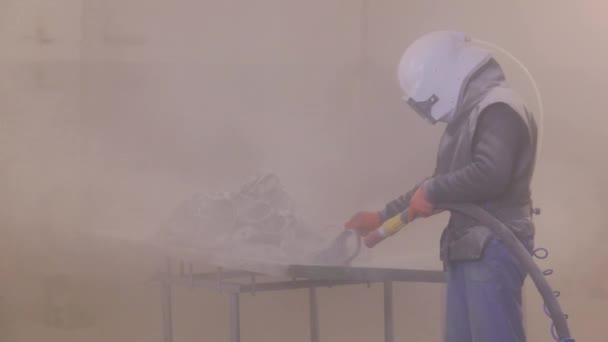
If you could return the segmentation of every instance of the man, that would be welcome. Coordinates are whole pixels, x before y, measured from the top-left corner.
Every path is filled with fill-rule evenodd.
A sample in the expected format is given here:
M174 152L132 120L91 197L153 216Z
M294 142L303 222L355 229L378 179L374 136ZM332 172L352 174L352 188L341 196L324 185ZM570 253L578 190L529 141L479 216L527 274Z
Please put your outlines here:
M537 137L536 125L533 116L528 112L520 99L508 86L500 66L490 53L473 45L464 33L441 31L427 34L419 38L405 51L399 66L400 85L405 94L404 99L415 112L431 123L442 122L447 125L441 138L434 175L421 182L409 192L386 205L385 209L375 212L358 212L345 224L346 228L354 229L364 236L379 228L395 229L414 219L426 217L436 213L441 204L463 202L479 205L507 226L529 250L533 248L534 228L532 214L530 185L535 165ZM452 211L448 225L441 236L440 253L448 274L445 342L525 342L521 305L522 285L526 275L522 267L502 242L495 237L488 228L480 225L474 219Z

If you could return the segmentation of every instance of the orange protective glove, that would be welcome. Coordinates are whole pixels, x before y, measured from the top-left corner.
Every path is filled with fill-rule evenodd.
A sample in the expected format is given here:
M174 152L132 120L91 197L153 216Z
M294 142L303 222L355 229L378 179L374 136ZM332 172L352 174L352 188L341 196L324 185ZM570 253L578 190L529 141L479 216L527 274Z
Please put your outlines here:
M345 228L355 230L359 236L365 236L371 232L379 228L382 224L382 218L379 212L361 211L353 216L345 225Z
M434 210L433 205L427 200L426 195L424 191L424 185L420 185L410 200L409 206L407 210L407 219L409 223L418 217L428 217L432 215Z

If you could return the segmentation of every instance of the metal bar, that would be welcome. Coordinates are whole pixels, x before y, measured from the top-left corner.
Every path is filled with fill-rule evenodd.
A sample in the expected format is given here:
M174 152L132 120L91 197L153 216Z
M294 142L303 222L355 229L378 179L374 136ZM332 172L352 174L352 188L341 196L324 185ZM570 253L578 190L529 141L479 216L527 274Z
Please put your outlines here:
M310 287L309 291L310 321L310 334L311 342L319 342L319 326L318 311L318 307L316 291L316 287Z
M388 280L392 281L411 282L445 283L445 275L444 271L424 270L375 269L373 268L343 268L345 267L293 265L289 267L287 275L290 278L300 278L317 280L322 281L352 281L353 283L362 282L383 282ZM222 279L248 278L252 275L263 276L263 274L247 271L222 271ZM202 273L190 275L195 280L205 280L214 279L217 281L218 276L217 271L213 273ZM166 275L163 273L153 276L151 280L161 281Z
M314 287L328 287L346 285L368 284L367 282L347 280L337 281L313 280L307 279L309 280L284 281L261 283L255 284L255 292L268 291L284 290L303 289ZM240 292L251 292L252 289L251 284L242 284L226 283L234 286L238 286Z
M393 305L392 301L393 299L393 295L392 282L386 281L384 284L384 326L385 342L394 342L394 337L393 314Z
M194 287L201 287L214 289L222 291L226 291L230 293L236 293L241 292L241 284L232 283L224 281L213 280L209 279L210 280L193 279L189 277L173 277L167 279L170 283L183 286Z
M240 316L239 297L239 293L230 293L230 316L231 342L240 342Z
M167 259L167 273L166 277L162 280L161 285L161 298L163 326L163 330L164 342L172 342L173 338L172 308L171 285L170 281L171 273L171 264L170 259Z
M221 270L222 274L221 275L222 279L232 279L242 277L249 277L253 274L255 274L256 273L245 271L231 271ZM218 275L216 270L216 272L210 273L202 273L194 274L193 276L196 280L217 279Z
M172 314L172 308L171 287L168 281L163 281L161 288L162 304L163 330L164 342L172 342L173 333Z
M231 279L243 277L249 277L253 274L260 275L252 272L244 271L222 271L222 279ZM217 280L218 276L217 272L209 273L193 273L191 268L189 271L188 278L191 278L195 280L206 280L213 279ZM167 276L165 273L160 273L151 277L151 281L160 281Z
M439 283L445 283L446 280L444 271L426 270L412 270L392 269L330 266L290 265L287 270L288 276L293 277L312 279L337 280L368 281L373 282L396 281Z
M225 281L219 282L216 280L195 280L193 281L189 278L173 277L175 278L166 278L166 280L173 284L180 285L192 286L209 288L219 290L226 291L230 293L245 293L287 290L306 289L312 287L326 287L350 285L366 284L369 282L355 281L336 281L314 280L281 281L261 283L249 283L245 284Z
M203 287L225 291L232 293L245 293L275 291L286 290L307 289L311 287L329 287L355 285L367 285L376 282L353 280L317 280L311 279L291 281L281 281L261 283L249 283L245 284L225 281L219 282L216 280L195 280L193 281L188 278L172 278L167 280L174 284L190 286Z
M170 277L165 274L162 278L160 276L161 281L168 281L173 284L194 287L203 287L232 292L253 292L282 290L305 289L312 287L328 287L363 284L368 285L372 283L382 283L386 281L413 282L443 283L439 276L430 276L435 277L435 281L428 279L424 280L420 279L413 280L411 276L409 281L399 277L395 279L391 277L387 279L381 279L381 277L369 277L374 279L367 279L356 277L353 279L342 279L338 278L322 279L315 278L307 279L258 283L256 278L256 283L239 283L235 281L226 281L226 278L222 275L221 280L216 273L213 277L208 275L189 277L184 277L174 276ZM247 275L251 277L253 273Z

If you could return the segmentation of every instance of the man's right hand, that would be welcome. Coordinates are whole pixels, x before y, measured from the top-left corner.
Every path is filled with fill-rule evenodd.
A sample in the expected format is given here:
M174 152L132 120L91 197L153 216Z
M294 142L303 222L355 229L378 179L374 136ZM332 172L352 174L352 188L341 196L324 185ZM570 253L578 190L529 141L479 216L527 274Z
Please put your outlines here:
M345 225L345 228L355 230L359 236L366 236L371 232L379 228L382 224L382 218L380 212L366 211L360 211L353 216Z

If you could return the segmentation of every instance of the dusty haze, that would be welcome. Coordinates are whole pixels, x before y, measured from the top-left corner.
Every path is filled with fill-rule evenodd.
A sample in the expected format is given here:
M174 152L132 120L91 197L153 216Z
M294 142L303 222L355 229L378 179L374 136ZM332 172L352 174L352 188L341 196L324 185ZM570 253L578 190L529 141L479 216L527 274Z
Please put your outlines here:
M608 190L604 174L608 168L603 152L608 132L603 97L608 85L607 5L600 1L484 1L310 0L306 1L184 0L0 0L0 149L2 190L0 194L0 341L162 341L159 291L146 277L162 266L163 256L136 244L93 240L90 231L148 232L156 227L180 201L198 191L231 190L259 169L277 172L303 215L327 222L341 223L358 208L378 208L432 172L435 150L442 127L426 125L401 102L395 71L401 52L416 36L433 29L458 29L503 46L522 59L537 79L545 102L543 149L535 178L534 201L544 211L538 220L538 244L549 248L553 256L542 264L557 269L549 281L562 292L561 305L570 315L571 328L579 341L604 342L608 313L607 238L604 214ZM382 339L381 288L364 286L321 290L321 339L327 341L366 341ZM294 291L243 298L243 341L308 341L308 313L292 309L307 305L306 292ZM176 341L220 341L228 339L227 299L221 294L202 289L180 289L176 294ZM398 341L440 341L441 286L399 284L396 291L396 336ZM445 217L437 217L417 224L374 250L369 264L406 267L437 267L437 240ZM527 325L531 341L549 340L549 321L542 313L537 294L528 283ZM60 325L54 321L49 292L61 298L78 314ZM506 62L508 76L536 110L530 86L512 63Z

